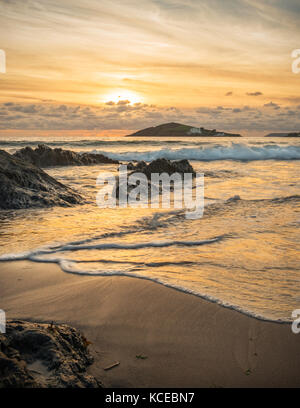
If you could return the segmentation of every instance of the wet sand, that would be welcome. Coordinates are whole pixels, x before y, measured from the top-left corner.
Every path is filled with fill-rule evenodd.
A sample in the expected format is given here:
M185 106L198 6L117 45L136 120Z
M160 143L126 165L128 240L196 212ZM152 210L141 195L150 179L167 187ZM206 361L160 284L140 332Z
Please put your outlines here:
M293 335L290 324L281 324L261 321L189 294L165 287L150 281L124 277L95 277L66 274L56 265L21 261L0 264L0 308L6 311L8 319L20 318L31 321L65 323L81 329L92 344L89 346L96 361L89 370L102 381L106 387L291 387L300 387L300 335ZM108 372L103 369L117 361L121 364ZM136 358L140 355L148 357L145 359Z

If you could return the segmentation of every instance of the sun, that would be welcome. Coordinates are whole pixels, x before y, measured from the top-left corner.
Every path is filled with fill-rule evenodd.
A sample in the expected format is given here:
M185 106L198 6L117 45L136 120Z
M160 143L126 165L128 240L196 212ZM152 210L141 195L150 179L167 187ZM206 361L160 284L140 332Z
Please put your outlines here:
M113 92L109 93L102 98L102 101L105 103L112 102L117 103L121 101L129 101L130 104L141 103L143 102L143 98L140 95L133 91L127 90L114 90Z

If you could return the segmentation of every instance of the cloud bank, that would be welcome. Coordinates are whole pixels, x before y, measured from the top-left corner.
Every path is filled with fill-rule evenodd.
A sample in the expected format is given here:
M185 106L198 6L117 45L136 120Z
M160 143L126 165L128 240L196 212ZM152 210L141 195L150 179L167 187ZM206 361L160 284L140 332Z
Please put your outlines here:
M260 107L255 107L246 105L239 108L219 106L213 107L201 107L190 109L180 109L174 106L164 107L139 103L131 104L126 100L116 103L111 101L99 106L92 105L45 103L21 103L9 102L0 104L0 129L54 130L78 130L82 129L89 130L130 129L134 130L156 125L167 122L179 122L214 129L229 131L278 131L300 131L300 106L283 106L270 102Z

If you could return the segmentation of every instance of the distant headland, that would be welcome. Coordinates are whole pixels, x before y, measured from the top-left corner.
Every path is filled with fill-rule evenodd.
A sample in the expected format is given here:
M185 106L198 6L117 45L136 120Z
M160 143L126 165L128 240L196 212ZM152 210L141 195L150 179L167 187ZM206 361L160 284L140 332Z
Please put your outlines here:
M292 132L288 133L271 133L265 136L266 137L300 137L300 132Z
M184 136L189 137L195 136L212 137L241 137L241 134L234 134L230 133L220 132L216 130L209 130L202 127L195 127L178 123L170 122L172 123L161 124L161 125L140 130L127 136L130 137L168 137L173 136L180 137Z

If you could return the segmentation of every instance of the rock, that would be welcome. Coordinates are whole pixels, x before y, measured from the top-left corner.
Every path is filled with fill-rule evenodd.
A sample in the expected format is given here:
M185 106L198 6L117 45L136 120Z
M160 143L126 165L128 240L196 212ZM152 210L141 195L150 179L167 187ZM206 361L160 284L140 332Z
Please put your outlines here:
M231 197L227 200L228 204L230 202L234 202L242 200L240 199L242 198L238 195L234 195L236 196Z
M51 149L51 148L45 145L39 145L35 150L30 147L26 147L15 152L14 156L29 163L30 163L42 168L54 166L86 165L105 164L118 164L118 161L112 160L105 156L100 154L96 154L86 153L81 154L68 150L64 150L60 148Z
M186 160L175 161L173 162L164 158L160 158L153 161L148 164L146 162L142 161L134 163L129 163L126 168L131 171L130 175L137 172L145 174L148 180L148 191L154 186L151 182L151 174L156 173L161 174L166 172L169 176L175 173L179 173L182 177L185 174L189 173L195 176L196 174L193 168L190 163ZM116 181L115 193L117 198L119 198L120 190L126 186L120 185L120 180L118 177ZM135 186L133 185L128 185L127 190L128 194ZM162 194L162 185L157 190L157 194ZM174 189L173 184L170 187L172 192Z
M0 388L98 388L102 386L100 382L94 377L86 373L87 367L92 364L93 360L88 350L88 343L84 336L77 330L66 325L55 325L41 324L22 321L8 321L6 327L6 334L0 334Z
M33 165L23 161L0 149L0 209L15 209L35 207L66 206L83 203L82 197L70 188L57 181L39 168Z
M129 163L128 168L129 170L133 170L135 172L139 172L143 173L150 179L152 173L166 173L170 175L174 173L178 173L182 175L182 174L189 173L195 175L195 172L193 168L187 160L182 160L173 162L164 158L160 158L162 159L157 159L153 161L148 164L143 161L135 163Z
M143 169L146 168L147 164L145 161L141 161L137 162L129 163L127 165L128 170L131 170L138 171Z

